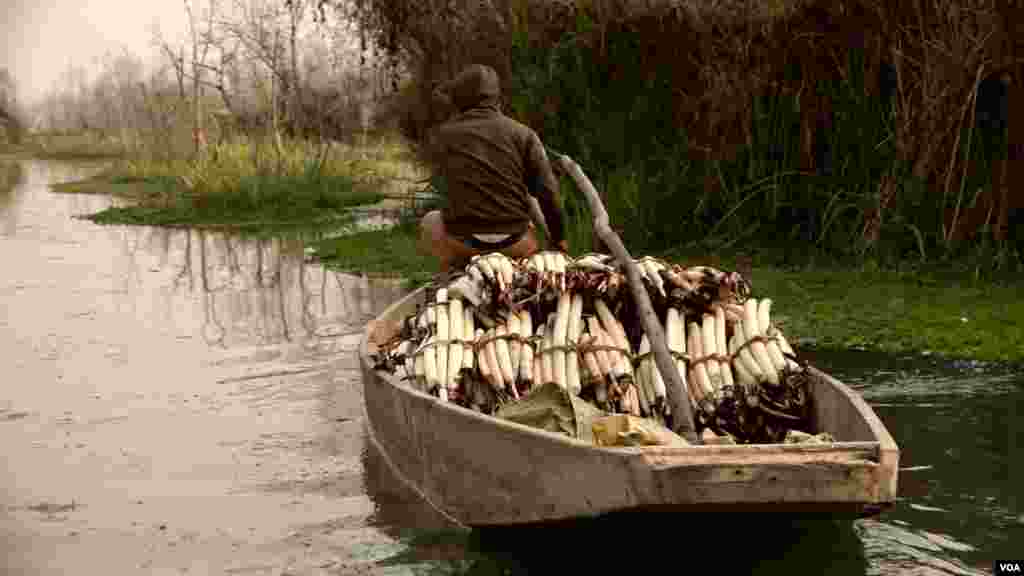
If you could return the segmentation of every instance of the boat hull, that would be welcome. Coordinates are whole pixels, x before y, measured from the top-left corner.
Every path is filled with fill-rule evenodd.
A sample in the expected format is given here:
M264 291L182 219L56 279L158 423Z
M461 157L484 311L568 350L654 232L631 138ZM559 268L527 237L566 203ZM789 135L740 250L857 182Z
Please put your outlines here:
M816 430L830 432L838 442L824 445L777 444L767 445L605 448L474 412L414 390L396 377L373 369L368 328L360 348L367 422L370 435L393 472L436 509L458 524L475 527L541 523L630 511L660 512L715 511L786 513L822 512L861 515L876 513L896 500L899 449L888 432L860 395L828 375L813 369L812 392ZM422 293L416 292L389 307L378 319L384 322L399 320L413 310Z

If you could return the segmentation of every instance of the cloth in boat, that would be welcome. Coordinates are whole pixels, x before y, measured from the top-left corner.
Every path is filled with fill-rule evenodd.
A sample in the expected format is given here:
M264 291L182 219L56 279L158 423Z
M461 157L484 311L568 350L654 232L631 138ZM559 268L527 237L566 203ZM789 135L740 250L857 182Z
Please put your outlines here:
M600 446L647 446L651 445L680 446L689 445L686 440L658 422L625 414L609 414L553 383L553 381L536 388L519 400L505 405L498 411L497 416L521 424L565 435Z
M650 419L638 417L630 414L614 414L598 418L592 424L595 444L599 446L648 446L652 445L673 446L688 446L686 439L659 423Z
M602 410L570 393L553 382L549 382L535 388L518 400L504 405L499 410L495 416L517 423L569 436L587 442L593 443L593 421L607 414Z

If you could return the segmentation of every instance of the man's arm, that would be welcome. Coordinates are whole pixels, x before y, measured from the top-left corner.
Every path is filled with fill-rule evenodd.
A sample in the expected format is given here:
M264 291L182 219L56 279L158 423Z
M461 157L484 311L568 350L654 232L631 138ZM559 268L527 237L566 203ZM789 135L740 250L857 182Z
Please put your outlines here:
M567 251L567 247L564 236L562 214L560 208L559 185L543 146L535 132L528 143L527 155L528 188L532 196L537 198L545 220L551 244Z

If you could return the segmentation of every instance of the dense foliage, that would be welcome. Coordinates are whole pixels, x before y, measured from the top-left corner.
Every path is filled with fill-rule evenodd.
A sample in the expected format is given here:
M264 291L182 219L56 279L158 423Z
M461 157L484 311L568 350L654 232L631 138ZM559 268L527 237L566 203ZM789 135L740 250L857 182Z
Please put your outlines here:
M577 159L606 195L613 220L623 226L628 244L646 252L687 244L709 250L733 248L775 252L782 260L813 248L826 255L893 261L970 256L971 263L1006 269L1020 264L1020 216L1014 217L1014 198L1000 202L1000 182L1007 183L1007 102L1013 50L1011 7L949 0L937 7L873 6L857 2L743 3L693 3L684 7L656 2L637 6L614 0L556 3L525 0L450 3L364 0L344 6L385 50L404 60L416 78L402 111L407 134L417 139L444 115L429 98L429 87L471 61L492 65L504 76L510 113L536 128L548 145ZM573 237L582 250L589 236L585 218L573 218ZM582 217L586 210L567 190L568 208Z

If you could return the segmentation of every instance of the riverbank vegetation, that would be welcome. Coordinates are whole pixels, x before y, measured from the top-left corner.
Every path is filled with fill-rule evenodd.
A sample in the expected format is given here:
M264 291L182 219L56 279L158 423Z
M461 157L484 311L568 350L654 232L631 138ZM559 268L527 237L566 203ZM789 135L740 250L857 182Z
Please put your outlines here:
M393 180L401 177L405 162L401 143L381 141L355 150L349 146L284 139L276 145L268 145L250 137L212 146L196 159L129 158L89 180L55 185L53 190L66 193L105 193L135 199L135 204L111 208L90 217L96 222L107 223L257 229L262 226L302 228L349 222L349 208L384 201Z
M494 10L468 0L447 11L440 0L368 0L353 8L348 2L325 0L321 3L357 20L390 56L404 62L415 78L404 102L403 129L415 140L448 111L430 97L430 87L472 61L490 64L504 77L507 111L536 129L548 145L575 158L606 195L612 221L622 223L626 244L647 253L683 244L708 252L741 249L788 261L811 250L857 263L873 260L893 269L903 261L972 262L985 272L1023 269L1024 193L1020 188L1024 125L1008 126L1010 103L1024 100L1020 40L1013 32L1022 9L1001 3L978 5L949 0L932 5L791 0L784 2L627 2L616 0L558 3L535 0L505 0ZM590 232L580 229L575 236L585 242Z
M905 353L915 353L990 361L1024 363L1024 330L1014 319L1024 313L1024 303L1019 298L1019 279L1008 275L985 278L946 265L906 262L896 268L882 268L872 259L859 264L823 259L806 259L799 264L783 265L775 258L754 257L751 272L755 294L774 298L776 319L801 345L835 349L859 349ZM737 261L750 255L728 252L708 257L708 253L673 250L661 255L672 261L743 269Z
M388 104L382 96L384 76L377 66L356 66L357 53L345 44L344 25L313 21L312 3L243 2L230 5L214 0L184 2L189 22L187 41L179 44L157 35L154 41L164 58L149 70L135 54L110 54L95 72L72 66L61 85L30 111L36 129L17 148L26 156L68 159L115 158L108 168L89 180L53 186L56 192L112 194L132 201L91 216L94 221L107 224L184 225L239 229L320 227L350 221L349 208L380 202L389 196L399 196L421 176L402 138L374 115Z

